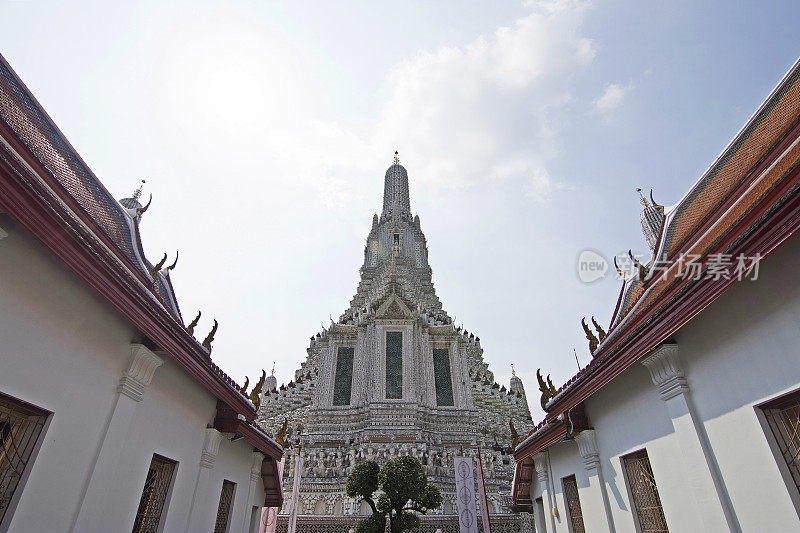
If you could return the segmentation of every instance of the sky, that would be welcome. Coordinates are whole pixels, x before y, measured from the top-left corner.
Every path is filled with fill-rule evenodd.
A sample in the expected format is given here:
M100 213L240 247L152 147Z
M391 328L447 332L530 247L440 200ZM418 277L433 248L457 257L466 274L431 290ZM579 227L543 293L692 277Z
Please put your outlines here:
M629 249L646 253L636 188L653 189L657 202L675 204L728 143L798 57L799 2L598 1L276 2L0 2L0 50L94 172L118 199L128 196L143 178L154 199L141 224L144 249L153 263L180 250L180 261L172 277L185 322L202 309L198 338L220 320L212 358L238 382L274 367L279 382L288 382L306 355L309 338L345 310L355 291L372 214L381 209L384 173L396 149L409 173L412 211L420 215L438 295L451 317L481 338L485 359L499 382L507 385L513 364L532 400L538 397L535 373L539 367L559 386L591 359L579 320L592 315L607 327L622 283L610 275L591 284L580 282L575 265L580 251L592 249L609 257ZM535 420L541 416L537 401L530 401Z

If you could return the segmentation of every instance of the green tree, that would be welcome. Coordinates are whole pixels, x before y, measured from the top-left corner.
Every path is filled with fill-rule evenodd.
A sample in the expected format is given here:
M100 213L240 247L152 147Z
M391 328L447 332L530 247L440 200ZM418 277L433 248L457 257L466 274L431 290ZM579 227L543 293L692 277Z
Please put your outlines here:
M430 510L437 508L442 502L441 491L435 486L428 483L424 468L417 458L406 456L389 460L380 467L373 461L368 461L358 464L348 476L346 487L347 496L359 497L371 507L373 515L359 523L355 533L383 533L388 516L391 533L399 533L419 526L420 521L416 513L425 514ZM375 494L379 489L383 492L375 500Z

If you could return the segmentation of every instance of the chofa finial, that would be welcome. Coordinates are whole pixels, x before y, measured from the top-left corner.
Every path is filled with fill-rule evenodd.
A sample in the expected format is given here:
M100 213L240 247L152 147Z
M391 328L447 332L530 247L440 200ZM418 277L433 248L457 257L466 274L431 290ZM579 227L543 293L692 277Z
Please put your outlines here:
M132 195L133 200L137 200L141 197L143 186L146 182L146 180L142 179L141 181L140 179L140 184L134 191Z

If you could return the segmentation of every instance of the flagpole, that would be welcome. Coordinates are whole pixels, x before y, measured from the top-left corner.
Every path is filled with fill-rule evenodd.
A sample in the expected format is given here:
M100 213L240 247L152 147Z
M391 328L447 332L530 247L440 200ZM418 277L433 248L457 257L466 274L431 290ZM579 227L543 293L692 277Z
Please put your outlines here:
M485 487L480 447L478 445L477 450L477 460L478 466L477 477L481 506L481 516L483 525L484 533L491 533L491 524Z

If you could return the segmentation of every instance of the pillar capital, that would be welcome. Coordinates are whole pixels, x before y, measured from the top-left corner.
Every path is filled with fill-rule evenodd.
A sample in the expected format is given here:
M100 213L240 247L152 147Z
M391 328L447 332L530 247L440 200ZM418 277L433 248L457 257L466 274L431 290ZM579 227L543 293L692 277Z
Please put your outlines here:
M548 477L547 458L545 454L540 452L533 457L534 461L534 465L537 475L538 482L545 483L548 481Z
M265 457L262 453L258 452L253 452L252 457L252 462L251 467L250 478L252 482L257 482L261 477L261 470L263 461Z
M164 361L145 346L140 344L131 344L131 358L128 369L124 371L117 389L118 393L122 394L138 402L142 401L144 393L147 387L151 382L156 369L162 365Z
M678 344L662 344L641 362L650 371L652 382L658 387L660 399L666 401L688 391L689 389L678 355Z
M596 440L596 433L594 429L591 429L582 431L575 436L575 441L578 446L579 453L587 470L595 470L599 465L599 452Z
M202 453L201 454L200 467L210 469L214 467L215 460L218 454L220 444L223 434L212 428L207 428L205 431L205 435Z

